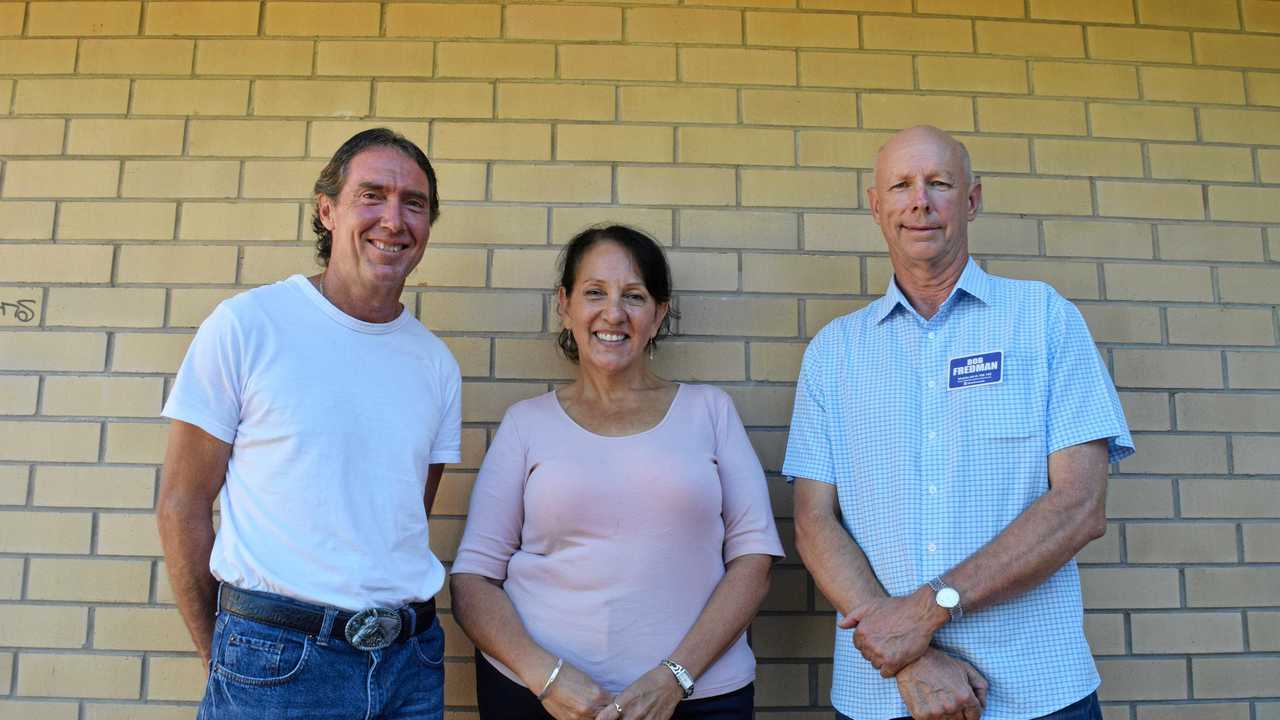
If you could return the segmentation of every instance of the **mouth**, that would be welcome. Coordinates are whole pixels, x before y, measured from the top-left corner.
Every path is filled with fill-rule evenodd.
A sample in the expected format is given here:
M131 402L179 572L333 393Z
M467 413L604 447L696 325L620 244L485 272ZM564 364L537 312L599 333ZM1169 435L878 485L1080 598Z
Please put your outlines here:
M596 339L606 343L619 343L624 342L630 337L627 335L622 333L603 331L596 331L592 333Z
M408 245L393 243L371 239L365 241L378 250L385 253L394 254L402 252L408 248Z
M925 225L903 224L902 227L907 230L913 232L929 232L941 230L942 226L932 225Z

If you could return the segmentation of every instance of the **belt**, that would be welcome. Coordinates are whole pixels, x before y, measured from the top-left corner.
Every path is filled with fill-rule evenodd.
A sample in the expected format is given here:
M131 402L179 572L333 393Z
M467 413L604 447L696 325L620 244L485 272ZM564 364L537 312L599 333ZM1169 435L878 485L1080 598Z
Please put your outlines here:
M331 626L343 627L346 638L352 646L362 650L380 649L428 630L434 623L436 612L435 600L415 603L395 609L374 607L356 612L337 611ZM322 633L330 608L263 593L243 590L227 584L221 584L219 594L219 607L225 611L243 618L316 636Z

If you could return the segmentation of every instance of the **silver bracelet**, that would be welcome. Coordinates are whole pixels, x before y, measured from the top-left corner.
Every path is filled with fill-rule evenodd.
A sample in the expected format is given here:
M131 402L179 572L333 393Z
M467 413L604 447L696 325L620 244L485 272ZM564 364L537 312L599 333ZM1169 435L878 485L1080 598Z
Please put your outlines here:
M537 701L542 701L548 693L551 686L557 677L563 666L563 659L558 657L556 663L548 677L537 697Z

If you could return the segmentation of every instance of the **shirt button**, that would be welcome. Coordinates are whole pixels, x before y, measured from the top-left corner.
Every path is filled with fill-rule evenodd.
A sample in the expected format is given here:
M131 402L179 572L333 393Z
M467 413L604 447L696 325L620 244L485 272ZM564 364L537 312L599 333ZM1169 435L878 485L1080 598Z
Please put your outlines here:
M937 333L933 331L929 331L927 335L929 339L934 339Z
M928 434L928 438L931 439L935 439L936 437L936 432L931 430Z
M937 547L935 543L930 543L926 546L928 551L928 552L932 552L936 551Z
M927 387L931 389L935 387L936 382L932 380L928 380L930 381L927 381Z
M936 485L929 485L928 488L928 493L931 495L936 495L937 493L937 489Z

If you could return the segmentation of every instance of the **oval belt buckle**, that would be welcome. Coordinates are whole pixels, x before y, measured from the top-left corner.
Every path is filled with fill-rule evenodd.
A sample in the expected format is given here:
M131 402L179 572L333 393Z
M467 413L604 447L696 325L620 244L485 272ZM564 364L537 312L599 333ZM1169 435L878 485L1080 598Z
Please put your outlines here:
M389 646L400 634L402 622L398 612L387 608L374 607L363 610L354 615L345 625L345 637L353 647L366 651L378 650Z

